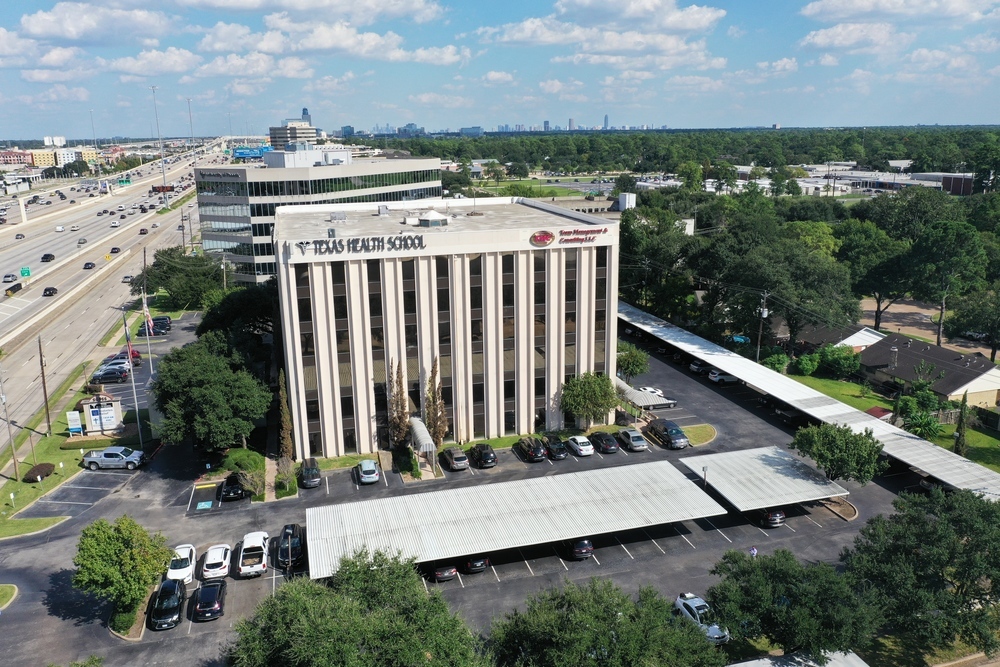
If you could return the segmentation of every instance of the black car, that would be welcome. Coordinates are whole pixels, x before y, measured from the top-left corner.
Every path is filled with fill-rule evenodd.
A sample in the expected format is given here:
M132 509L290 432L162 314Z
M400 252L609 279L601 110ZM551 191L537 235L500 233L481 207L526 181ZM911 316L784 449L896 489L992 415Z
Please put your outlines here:
M594 447L596 451L603 454L614 453L620 449L617 440L610 433L602 432L596 432L588 436L588 438Z
M166 579L161 585L156 595L150 615L150 625L153 630L160 630L173 628L180 624L183 604L186 597L186 590L183 581L172 579Z
M219 494L219 499L222 501L241 500L248 495L241 482L239 473L233 473L226 478L220 487Z
M488 557L480 555L467 558L463 566L464 571L469 574L483 572L492 565Z
M25 238L25 236L23 233L19 233L15 235L15 240L21 240Z
M170 316L164 315L151 317L155 327L158 324L162 325L168 330L170 330L172 326L172 320Z
M594 548L591 540L587 539L579 539L566 542L564 544L565 553L568 558L575 560L583 560L593 556Z
M58 289L54 287L45 287L42 292L42 296L49 297L57 295Z
M194 597L195 603L193 614L193 619L199 621L205 621L217 619L224 616L224 609L227 586L225 579L216 579L202 584Z
M647 425L647 435L651 436L669 449L683 449L690 445L689 439L683 431L674 421L662 419L655 419Z
M553 434L549 434L543 437L544 444L549 457L554 460L562 460L568 457L568 450L564 442L560 439L558 435Z
M538 438L532 437L521 438L517 445L517 449L525 461L536 462L545 461L547 454L547 450L544 444Z
M284 526L280 534L277 550L276 558L278 566L284 568L289 568L289 561L292 567L301 565L304 559L304 539L302 527L298 524L289 524Z
M86 270L94 269L96 266L96 264L92 262L87 262L83 265L83 269Z
M91 384L123 383L127 381L129 376L128 371L122 368L110 368L94 374L91 378Z
M149 332L144 322L137 330L137 336L146 337L150 335L155 336L162 336L167 334L168 332L167 328L158 325L154 323L151 334Z
M55 255L51 253L46 253L41 256L41 262L51 262L55 260Z
M320 469L316 458L307 458L303 463L300 469L300 482L302 487L307 488L315 488L319 486L321 481Z
M497 463L497 457L495 452L489 444L481 443L472 447L468 453L469 458L474 461L479 468L486 468L495 466Z
M440 582L452 580L458 575L458 571L455 565L451 564L424 564L422 568L424 575L433 582Z
M112 247L110 251L111 254L117 254L121 252L120 248L118 247ZM122 218L126 217L123 214Z

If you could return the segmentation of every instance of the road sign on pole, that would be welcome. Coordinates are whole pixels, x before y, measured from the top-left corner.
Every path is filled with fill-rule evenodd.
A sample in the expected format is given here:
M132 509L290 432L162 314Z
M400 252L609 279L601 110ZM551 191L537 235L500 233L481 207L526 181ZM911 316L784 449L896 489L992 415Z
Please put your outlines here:
M20 273L21 277L30 277L31 273L30 272L30 267L20 267Z

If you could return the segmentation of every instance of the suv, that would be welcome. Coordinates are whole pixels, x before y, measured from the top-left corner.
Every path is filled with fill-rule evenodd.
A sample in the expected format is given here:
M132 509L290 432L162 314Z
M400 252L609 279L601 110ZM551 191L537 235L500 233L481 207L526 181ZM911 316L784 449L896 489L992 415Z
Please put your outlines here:
M674 614L682 616L695 623L701 628L710 642L717 645L723 644L729 641L730 635L728 629L720 627L714 620L711 608L705 600L691 593L684 593L677 597L674 604Z
M320 485L321 477L319 465L315 458L307 458L303 463L300 469L300 483L303 488L315 488Z
M730 383L736 383L740 380L736 376L718 369L714 369L709 372L708 379L711 381L721 386Z
M181 622L182 609L186 596L186 590L183 582L172 579L166 579L161 585L155 597L150 616L150 624L152 629L159 630L174 628Z
M647 433L661 442L662 444L670 449L682 449L690 445L688 438L681 428L674 422L670 420L660 419L655 419L647 426Z
M129 377L129 370L118 365L117 367L106 368L94 373L90 380L91 384L123 383L127 381Z
M454 471L461 470L469 469L469 459L461 448L457 447L449 447L444 452L444 458L448 463L450 470Z
M591 539L580 539L569 541L563 543L567 556L574 560L583 560L593 556L594 548Z
M517 444L517 448L524 460L532 462L540 462L546 460L547 450L544 444L537 437L524 437Z
M474 461L479 468L484 468L496 466L497 462L497 457L495 452L489 444L481 443L472 447L468 453L469 458Z
M648 445L645 439L639 431L635 429L621 429L617 435L618 439L627 450L634 451L644 451L648 450Z
M709 373L712 368L712 366L706 362L700 360L696 360L689 364L689 371L697 375L703 375Z
M305 547L302 527L298 524L287 524L283 528L279 538L279 542L276 551L276 561L278 566L284 568L293 567L303 564L305 552Z

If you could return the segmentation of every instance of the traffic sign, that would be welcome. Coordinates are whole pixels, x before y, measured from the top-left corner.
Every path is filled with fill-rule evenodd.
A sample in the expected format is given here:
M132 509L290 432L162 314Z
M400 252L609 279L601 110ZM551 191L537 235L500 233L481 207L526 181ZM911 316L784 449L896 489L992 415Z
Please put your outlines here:
M30 267L25 266L20 268L20 273L21 277L30 277L31 273L30 272Z

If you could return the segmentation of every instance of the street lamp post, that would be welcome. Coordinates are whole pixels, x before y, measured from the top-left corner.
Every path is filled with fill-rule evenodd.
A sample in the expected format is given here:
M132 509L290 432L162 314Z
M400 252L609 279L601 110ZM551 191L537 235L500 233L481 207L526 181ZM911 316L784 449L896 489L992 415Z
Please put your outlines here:
M152 92L154 108L154 116L156 127L156 131L159 144L162 180L164 188L163 197L164 195L164 207L169 209L169 193L165 190L167 185L165 168L165 155L162 138L160 134L160 129L158 123L158 114L155 93L158 86L149 86Z
M101 163L98 144L96 135L96 131L94 123L93 112L93 108L90 111L90 116L92 127L93 138L94 138L95 151L97 155L96 161L98 170L98 179L101 175Z
M189 125L191 141L191 146L194 147L193 122L193 117L191 111L191 98L187 98L187 101L189 113Z
M0 400L3 404L4 412L4 418L6 422L10 448L12 453L12 459L14 466L14 470L15 478L19 480L20 478L18 467L17 452L8 411L8 403L3 388L3 377L2 367L0 367Z

